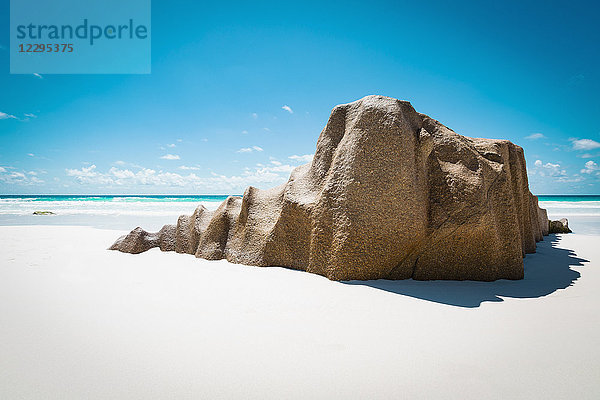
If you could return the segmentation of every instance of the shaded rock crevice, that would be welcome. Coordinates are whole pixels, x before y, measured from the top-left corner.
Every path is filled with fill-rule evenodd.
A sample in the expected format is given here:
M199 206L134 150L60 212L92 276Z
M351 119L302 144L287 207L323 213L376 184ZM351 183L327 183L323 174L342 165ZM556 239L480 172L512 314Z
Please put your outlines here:
M546 211L539 208L537 198L529 192L523 149L506 140L478 139L461 136L432 118L415 111L410 103L383 96L368 96L355 102L335 107L317 142L317 148L312 162L294 169L287 183L265 191L250 186L242 197L230 196L214 212L199 206L191 216L181 216L175 225L167 225L154 235L137 228L115 242L111 249L137 254L154 247L207 259L226 259L231 262L257 266L282 266L319 274L334 280L401 279L470 279L474 280L519 279L523 277L523 256L535 251L536 245L550 230Z

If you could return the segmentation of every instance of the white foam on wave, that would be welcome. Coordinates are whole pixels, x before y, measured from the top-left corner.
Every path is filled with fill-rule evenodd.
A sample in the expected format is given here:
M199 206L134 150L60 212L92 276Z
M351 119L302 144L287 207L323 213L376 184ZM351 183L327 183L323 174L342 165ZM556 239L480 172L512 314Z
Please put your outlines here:
M565 217L596 217L600 216L600 201L582 201L578 202L558 201L540 201L539 204L541 208L545 208L547 211L550 219Z
M37 201L9 199L1 199L6 201L0 201L0 215L30 215L35 211L51 211L58 215L98 215L167 216L171 215L176 216L193 213L196 207L201 204L210 210L216 209L222 201L180 202L182 201L173 202L163 201L159 202L133 201L79 201L75 200L55 201Z
M120 215L127 216L177 216L185 214L191 214L200 203L210 210L214 210L221 204L221 200L195 202L178 200L174 201L166 201L162 199L158 201L149 201L141 196L137 202L133 197L108 199L104 201L84 201L73 199L56 201L52 200L45 201L41 198L0 198L0 215L31 215L35 211L51 211L59 215L97 215L116 216ZM555 218L575 216L584 217L600 217L600 201L582 201L578 202L558 201L540 201L540 207L547 209L550 218Z

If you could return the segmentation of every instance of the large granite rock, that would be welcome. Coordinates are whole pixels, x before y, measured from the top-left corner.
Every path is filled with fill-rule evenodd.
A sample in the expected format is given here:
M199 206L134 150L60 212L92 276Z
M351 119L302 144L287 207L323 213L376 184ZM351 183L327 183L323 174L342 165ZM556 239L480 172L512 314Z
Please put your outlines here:
M286 184L267 190L248 187L242 198L230 197L214 212L199 206L191 216L181 216L175 225L167 225L159 233L151 234L138 228L117 240L112 249L136 254L158 246L161 250L192 254L205 259L226 259L231 262L259 266L282 266L323 275L333 280L402 279L469 279L474 280L519 279L523 277L523 256L536 250L536 241L542 240L549 227L546 212L538 207L537 200L529 191L523 149L506 140L478 139L461 136L432 118L415 111L409 102L381 96L368 96L353 103L336 106L319 138L313 161L294 170Z
M561 219L556 221L549 221L549 233L570 233L572 232L569 227L568 224L568 219L564 218Z

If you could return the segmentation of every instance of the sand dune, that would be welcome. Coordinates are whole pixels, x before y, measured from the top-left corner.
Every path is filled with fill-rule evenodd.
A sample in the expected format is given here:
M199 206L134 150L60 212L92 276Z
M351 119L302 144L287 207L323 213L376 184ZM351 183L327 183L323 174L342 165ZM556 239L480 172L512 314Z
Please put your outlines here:
M278 268L258 268L161 252L157 248L138 256L105 250L122 231L60 226L0 227L2 249L0 264L0 399L163 399L234 398L255 399L408 398L505 399L560 398L595 399L600 397L600 291L600 236L574 234L549 237L538 245L538 252L525 258L525 279L521 281L472 282L402 281L333 282L316 275Z

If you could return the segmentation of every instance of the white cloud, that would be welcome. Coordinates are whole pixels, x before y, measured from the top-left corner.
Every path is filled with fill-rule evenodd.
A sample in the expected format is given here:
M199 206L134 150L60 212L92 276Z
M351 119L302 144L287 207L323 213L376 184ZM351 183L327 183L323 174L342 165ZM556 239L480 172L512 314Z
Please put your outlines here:
M285 105L281 107L283 110L287 111L291 114L293 114L293 111L291 107L287 105Z
M554 164L549 162L544 164L541 160L536 160L534 164L537 170L537 172L540 176L559 177L566 177L567 175L566 170L562 169L559 163Z
M172 143L174 144L167 144L167 147L172 148L176 147L176 144Z
M243 130L242 133L243 134L248 134L248 131L247 130Z
M251 114L253 119L258 119L258 114L257 113L253 113Z
M127 166L139 169L143 169L143 167L139 165L133 163L127 162L120 160L113 162L114 165L123 166ZM92 163L86 162L85 161L84 165L89 165Z
M37 118L37 115L36 115L32 113L25 113L24 116L28 118Z
M183 165L179 167L177 167L181 170L198 170L201 168L193 166L187 166Z
M573 176L569 176L566 170L562 168L559 163L544 163L540 160L536 160L534 164L534 169L528 171L532 176L537 175L545 179L550 179L560 183L573 183L580 182L584 179L578 174L574 174Z
M68 176L72 176L85 178L89 178L94 177L98 175L98 172L95 171L96 167L95 165L92 165L88 167L83 167L80 169L66 169L66 172Z
M545 138L545 136L543 134L539 133L534 133L530 135L525 137L525 139L534 140Z
M279 165L263 167L260 169L262 170L270 172L284 172L289 174L295 167L290 165L284 164L279 164Z
M16 116L12 115L2 112L0 112L0 120L7 119L19 119Z
M31 153L26 154L30 157L33 157L36 156L32 153Z
M177 142L182 142L182 139L176 139Z
M600 148L600 143L596 141L589 139L579 139L577 140L572 140L574 150L591 150L595 149Z
M294 155L287 157L290 159L299 162L307 163L312 161L314 154L308 154L304 155Z
M262 184L267 184L272 185L284 183L288 180L289 174L295 167L288 165L264 166L258 163L255 169L245 168L241 175L228 176L212 173L212 177L207 180L207 186L216 190L236 190L240 192L244 190L248 185L258 186Z
M196 184L201 182L200 178L193 174L184 176L174 173L160 171L158 172L152 169L144 168L136 172L126 169L119 169L115 167L111 167L107 173L101 173L96 170L96 165L79 169L66 169L66 174L76 179L79 184L95 184L112 186L135 185L175 186L183 186Z
M251 146L253 147L242 148L236 151L239 153L250 153L254 151L258 152L262 152L263 150L261 147L257 146Z
M41 74L37 73L33 73L33 75L40 79L43 79L43 76Z
M179 155L167 154L165 155L160 157L160 159L171 160L179 160L180 158L180 156Z
M585 168L580 171L581 173L586 174L591 174L595 172L600 171L600 166L596 163L595 162L590 160L591 161L586 162L585 164Z
M143 185L189 187L193 189L203 188L213 191L231 192L235 191L241 193L247 186L252 185L268 184L269 186L282 183L286 181L294 167L290 165L274 165L268 166L258 165L254 168L245 168L241 174L229 176L212 172L210 177L199 177L193 173L186 175L143 168L136 172L130 170L113 167L104 173L99 172L95 165L78 169L65 169L67 176L73 177L80 184L93 184L103 186L132 186ZM185 167L191 169L197 167Z
M31 185L44 183L44 181L38 178L36 171L16 171L14 167L0 167L0 182L7 184L26 185Z

